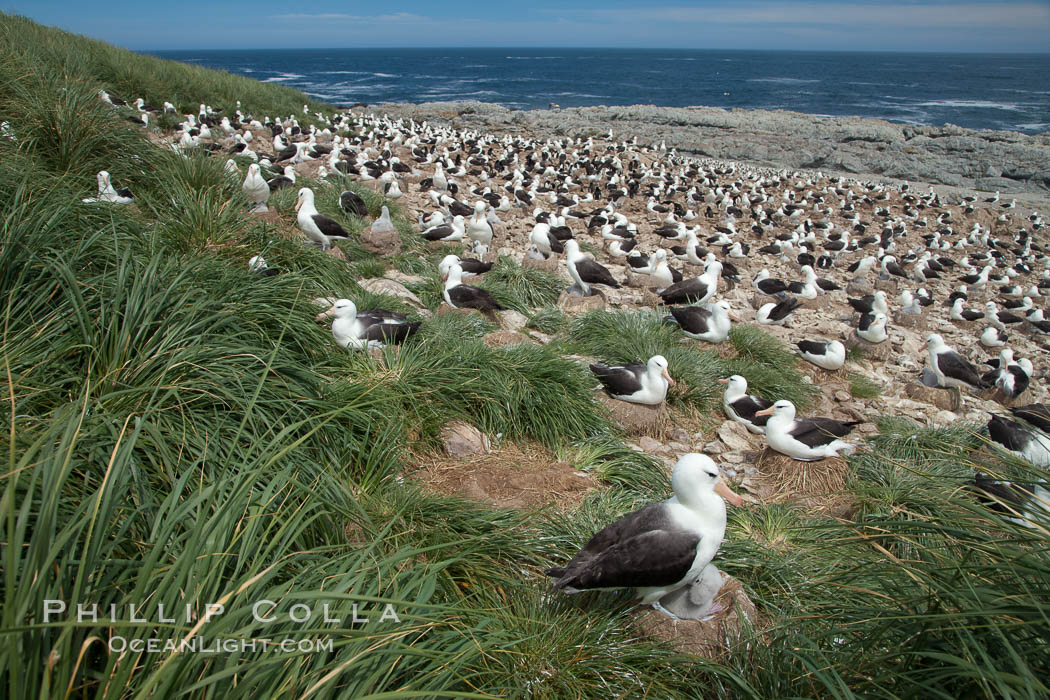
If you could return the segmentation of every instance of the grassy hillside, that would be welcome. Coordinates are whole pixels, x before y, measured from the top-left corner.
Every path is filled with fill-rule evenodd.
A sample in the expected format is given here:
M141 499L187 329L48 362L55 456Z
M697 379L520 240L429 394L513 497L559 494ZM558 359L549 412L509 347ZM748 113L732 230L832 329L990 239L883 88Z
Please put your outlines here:
M851 464L846 487L857 507L841 520L793 504L734 509L718 566L741 580L761 612L755 628L718 661L689 656L639 636L626 594L553 597L541 569L573 552L598 527L640 505L668 496L665 466L625 445L591 395L587 370L563 354L576 351L614 360L661 349L688 387L675 396L677 411L717 414L718 396L709 380L729 371L746 373L756 388L804 401L810 393L783 347L748 329L735 330L730 359L675 344L657 318L626 312L586 316L571 323L550 308L553 285L503 261L491 291L557 338L549 345L494 350L479 340L488 327L478 316L440 315L427 320L418 341L375 357L341 351L315 317L314 296L343 295L396 310L401 301L364 292L357 282L393 267L425 276L415 292L432 308L437 251L423 251L398 213L408 252L380 260L350 241L345 262L281 237L273 225L249 217L239 180L226 175L222 158L173 154L96 96L99 89L194 111L198 103L274 116L331 109L284 88L138 55L0 14L0 121L9 121L13 138L0 137L0 299L4 299L2 344L2 614L0 684L6 697L656 697L1039 697L1049 693L1050 578L1045 531L1025 529L991 515L961 492L978 438L967 428L930 430L891 420ZM425 490L403 475L450 418L466 418L490 434L546 447L602 485L571 511L496 509ZM222 653L120 652L114 638L254 642ZM84 205L102 167L135 191L134 207ZM64 613L44 622L45 600L98 604L97 620ZM265 279L248 271L246 260L261 250L283 274ZM328 212L340 188L309 181ZM270 200L289 222L294 192ZM205 624L203 603L222 603L224 612ZM272 648L282 639L304 643L285 651ZM389 603L401 622L379 619ZM383 201L368 193L373 214Z

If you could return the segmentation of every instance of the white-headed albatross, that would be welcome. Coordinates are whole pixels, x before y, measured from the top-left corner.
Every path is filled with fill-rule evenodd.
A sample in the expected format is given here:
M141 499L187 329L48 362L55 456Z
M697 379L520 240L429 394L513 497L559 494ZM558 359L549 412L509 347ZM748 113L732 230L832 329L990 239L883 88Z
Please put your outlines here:
M1037 483L1023 483L997 480L987 475L978 472L970 489L975 492L980 502L988 506L990 510L1002 514L1005 518L1023 526L1033 528L1037 521L1042 521L1043 528L1050 519L1050 492L1044 486L1045 482Z
M1019 423L994 414L987 425L987 429L991 440L1006 450L1039 467L1050 467L1050 438L1037 431L1031 430Z
M927 337L927 344L930 368L936 377L940 386L948 388L960 388L982 389L984 384L976 367L948 346L939 334L933 333Z
M470 308L482 311L490 311L501 310L505 308L497 302L487 290L462 283L463 269L459 264L454 263L447 266L447 277L444 289L444 298L449 305L455 308Z
M112 186L110 175L106 170L97 172L97 179L98 193L96 197L88 198L81 200L86 203L105 203L126 204L134 201L130 191L126 189L117 190Z
M298 226L307 236L311 240L319 244L323 250L327 251L332 247L331 238L348 239L349 235L338 222L319 213L314 203L314 193L311 188L304 187L299 190L297 203L294 208L298 212L297 219Z
M723 398L724 411L729 418L744 425L753 434L764 434L768 420L768 416L757 416L758 412L771 407L774 403L764 398L747 394L747 379L740 375L733 375L727 379L718 379L719 383L727 385Z
M766 439L769 447L778 452L800 461L815 461L830 457L838 456L839 451L851 451L855 449L854 445L839 439L846 436L857 425L863 421L841 421L823 417L796 419L796 408L792 402L785 400L779 400L772 407L756 412L757 416L769 416L766 426Z
M718 284L723 268L723 264L716 260L706 265L704 273L699 276L682 280L658 292L664 304L703 304L712 298L717 292Z
M547 569L546 574L554 579L554 589L569 593L610 588L634 588L642 603L675 617L660 605L659 601L669 594L695 581L716 554L724 536L726 517L725 499L738 506L743 501L721 481L717 465L706 455L691 453L682 456L674 468L671 481L674 495L665 501L644 507L603 528L564 566Z
M723 300L712 304L701 306L683 306L670 308L670 315L665 319L674 322L682 329L683 333L689 337L716 344L725 341L730 331L732 320L741 321L740 317L732 313L730 305L728 301Z
M268 212L267 202L270 194L270 190L265 179L261 175L260 167L256 162L249 165L248 173L243 182L242 186L242 190L245 196L253 206L252 212Z
M615 280L608 269L588 257L580 251L577 241L570 239L564 242L565 258L570 275L584 296L592 296L591 284L603 284L617 289L621 285Z
M623 365L611 365L591 364L590 368L608 392L613 398L633 403L657 405L664 401L669 387L675 384L668 372L668 361L661 355L654 355L645 365L638 363Z
M799 356L820 368L831 371L838 370L845 364L846 352L844 345L839 341L828 341L800 340L796 344Z
M415 333L420 326L420 322L409 322L404 315L380 309L369 309L358 312L355 302L348 299L338 299L330 309L317 315L317 321L333 316L332 333L337 343L344 348L357 349L380 347L384 344L399 344Z

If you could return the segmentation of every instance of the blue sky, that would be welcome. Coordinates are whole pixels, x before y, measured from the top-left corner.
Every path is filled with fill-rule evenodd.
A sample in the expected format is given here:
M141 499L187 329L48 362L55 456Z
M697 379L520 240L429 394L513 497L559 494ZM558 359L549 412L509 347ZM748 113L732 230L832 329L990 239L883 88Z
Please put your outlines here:
M759 0L680 2L629 0L533 0L522 2L409 1L390 4L304 0L193 3L177 0L93 0L89 2L64 0L3 3L1 9L132 49L232 48L508 46L713 48L721 49L870 50L992 52L1050 52L1050 0L892 0L886 3L863 0Z

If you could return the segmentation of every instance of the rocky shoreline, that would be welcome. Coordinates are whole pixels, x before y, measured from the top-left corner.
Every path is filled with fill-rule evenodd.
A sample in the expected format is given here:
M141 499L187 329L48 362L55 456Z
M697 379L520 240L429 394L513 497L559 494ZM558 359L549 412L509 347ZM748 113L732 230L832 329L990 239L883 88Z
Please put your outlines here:
M725 109L706 107L605 106L521 111L481 102L435 102L418 104L390 103L369 106L368 111L495 133L519 133L529 137L560 136L581 137L607 135L611 128L616 139L638 138L640 143L661 143L689 156L746 162L758 166L819 171L859 178L918 182L991 192L1030 203L1046 203L1050 197L1050 133L1028 135L1012 131L972 130L954 126L917 126L859 117L822 117L786 111Z

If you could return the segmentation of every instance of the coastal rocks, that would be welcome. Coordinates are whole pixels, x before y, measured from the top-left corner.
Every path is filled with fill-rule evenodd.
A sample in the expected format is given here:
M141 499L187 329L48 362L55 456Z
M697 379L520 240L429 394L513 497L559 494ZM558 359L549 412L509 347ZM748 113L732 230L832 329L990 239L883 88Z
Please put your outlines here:
M459 459L475 455L488 453L490 449L489 442L486 436L473 426L461 421L454 421L445 425L440 431L440 435L445 453L452 458Z
M617 133L636 135L643 144L665 142L681 154L739 161L790 169L819 169L827 173L855 174L1011 193L1045 193L1050 187L1050 140L1044 134L1030 135L1013 132L963 129L954 125L922 126L895 124L881 120L855 117L821 117L782 110L728 110L712 107L607 106L521 111L475 102L457 102L414 105L385 105L382 111L398 116L426 119L494 132L517 133L524 129L540 133L584 137L605 131L613 124Z

